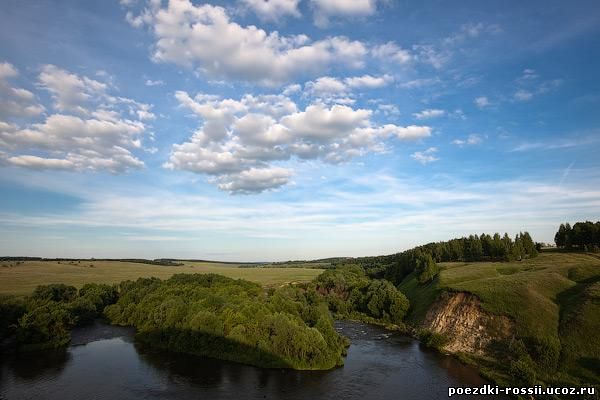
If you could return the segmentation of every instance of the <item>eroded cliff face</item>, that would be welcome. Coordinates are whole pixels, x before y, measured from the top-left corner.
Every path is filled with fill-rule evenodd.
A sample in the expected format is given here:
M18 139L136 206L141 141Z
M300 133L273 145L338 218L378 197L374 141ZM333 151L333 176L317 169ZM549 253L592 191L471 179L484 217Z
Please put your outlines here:
M493 315L482 309L480 300L473 294L461 292L456 293L448 292L443 292L426 314L422 327L436 333L442 334L450 340L442 349L450 353L463 352L478 355L485 355L491 352L490 345L494 342L508 342L514 334L514 323L509 317Z

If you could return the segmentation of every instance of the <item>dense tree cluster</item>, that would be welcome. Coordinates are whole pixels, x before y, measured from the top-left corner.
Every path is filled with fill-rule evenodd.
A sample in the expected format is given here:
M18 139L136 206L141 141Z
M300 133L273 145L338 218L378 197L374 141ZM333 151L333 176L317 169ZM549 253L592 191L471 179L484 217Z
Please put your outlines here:
M600 250L600 220L594 223L590 221L578 222L571 227L570 223L561 224L555 236L556 247L568 249L568 250L575 249L582 251L599 252Z
M286 367L298 369L328 369L342 364L348 341L335 331L330 309L339 317L400 324L408 309L408 300L389 281L368 279L361 267L329 270L310 283L266 290L258 284L211 274L178 274L165 281L154 278L125 281L115 286L88 284L78 290L71 286L57 284L38 286L29 297L23 299L11 298L0 301L0 334L4 337L14 333L19 349L28 350L63 347L69 343L71 327L86 324L104 314L112 323L136 327L138 339L155 347L268 367Z
M73 326L87 324L102 314L105 306L115 302L117 297L116 289L110 285L88 284L84 285L79 291L74 287L61 284L38 286L30 297L24 299L10 298L0 302L0 333L2 338L15 333L18 346L24 350L31 350L62 347L70 342L70 331Z
M285 367L299 369L328 369L342 364L347 341L335 331L327 305L315 292L292 286L266 292L257 284L242 280L236 280L213 274L195 275L181 274L164 281L153 279L140 279L121 283L119 301L105 310L106 316L114 323L136 327L138 339L153 346L178 351L246 363L264 367Z
M316 290L328 300L331 311L341 318L356 317L366 316L371 319L394 324L400 324L403 320L409 307L409 303L407 299L393 284L386 280L369 279L361 268L329 269L315 279Z

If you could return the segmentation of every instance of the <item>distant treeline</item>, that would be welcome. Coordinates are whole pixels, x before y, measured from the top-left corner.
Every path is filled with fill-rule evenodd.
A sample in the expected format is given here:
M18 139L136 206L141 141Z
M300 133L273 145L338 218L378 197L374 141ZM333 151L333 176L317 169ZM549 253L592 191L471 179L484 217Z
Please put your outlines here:
M24 257L18 256L16 257L0 257L0 262L6 261L10 262L14 261L18 262L31 261L58 262L69 262L92 261L107 261L124 262L139 263L155 265L170 266L181 266L185 264L172 259L156 259L152 260L144 259L100 259L96 258L86 259L62 258L53 258L31 257Z
M594 252L600 252L600 221L595 222L588 221L584 222L577 222L571 227L570 223L561 224L555 235L555 242L557 247L569 250L575 250Z
M391 255L350 259L342 259L333 265L354 264L364 268L369 276L377 278L385 278L397 285L409 274L415 271L418 275L418 280L422 283L431 281L437 274L439 270L437 262L507 261L512 261L535 257L538 255L540 245L535 243L528 232L516 234L514 241L506 232L502 237L498 232L493 235L484 234L454 239L442 242L434 242L420 246L395 254Z

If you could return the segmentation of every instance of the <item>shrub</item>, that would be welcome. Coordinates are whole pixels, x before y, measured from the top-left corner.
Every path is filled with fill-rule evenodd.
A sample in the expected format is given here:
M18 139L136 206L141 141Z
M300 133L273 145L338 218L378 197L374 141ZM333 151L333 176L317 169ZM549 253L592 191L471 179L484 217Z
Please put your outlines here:
M70 313L64 304L52 301L48 301L26 313L19 320L17 330L17 342L22 349L27 350L31 350L53 348L58 348L66 345L70 340L70 329L74 323Z
M31 294L31 299L38 301L68 302L74 299L77 295L77 290L75 287L62 284L51 284L49 285L43 285L37 286L32 295Z
M418 336L420 340L425 346L433 348L439 350L437 351L442 351L444 346L449 342L449 339L443 334L423 329L419 332Z

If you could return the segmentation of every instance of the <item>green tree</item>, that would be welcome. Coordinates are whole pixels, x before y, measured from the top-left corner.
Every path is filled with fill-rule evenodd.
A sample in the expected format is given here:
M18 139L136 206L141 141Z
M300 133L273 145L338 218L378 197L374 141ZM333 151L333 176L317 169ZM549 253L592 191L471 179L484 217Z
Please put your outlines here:
M420 284L431 282L439 272L439 268L433 259L430 254L421 254L417 260L417 268L416 266L417 279Z

